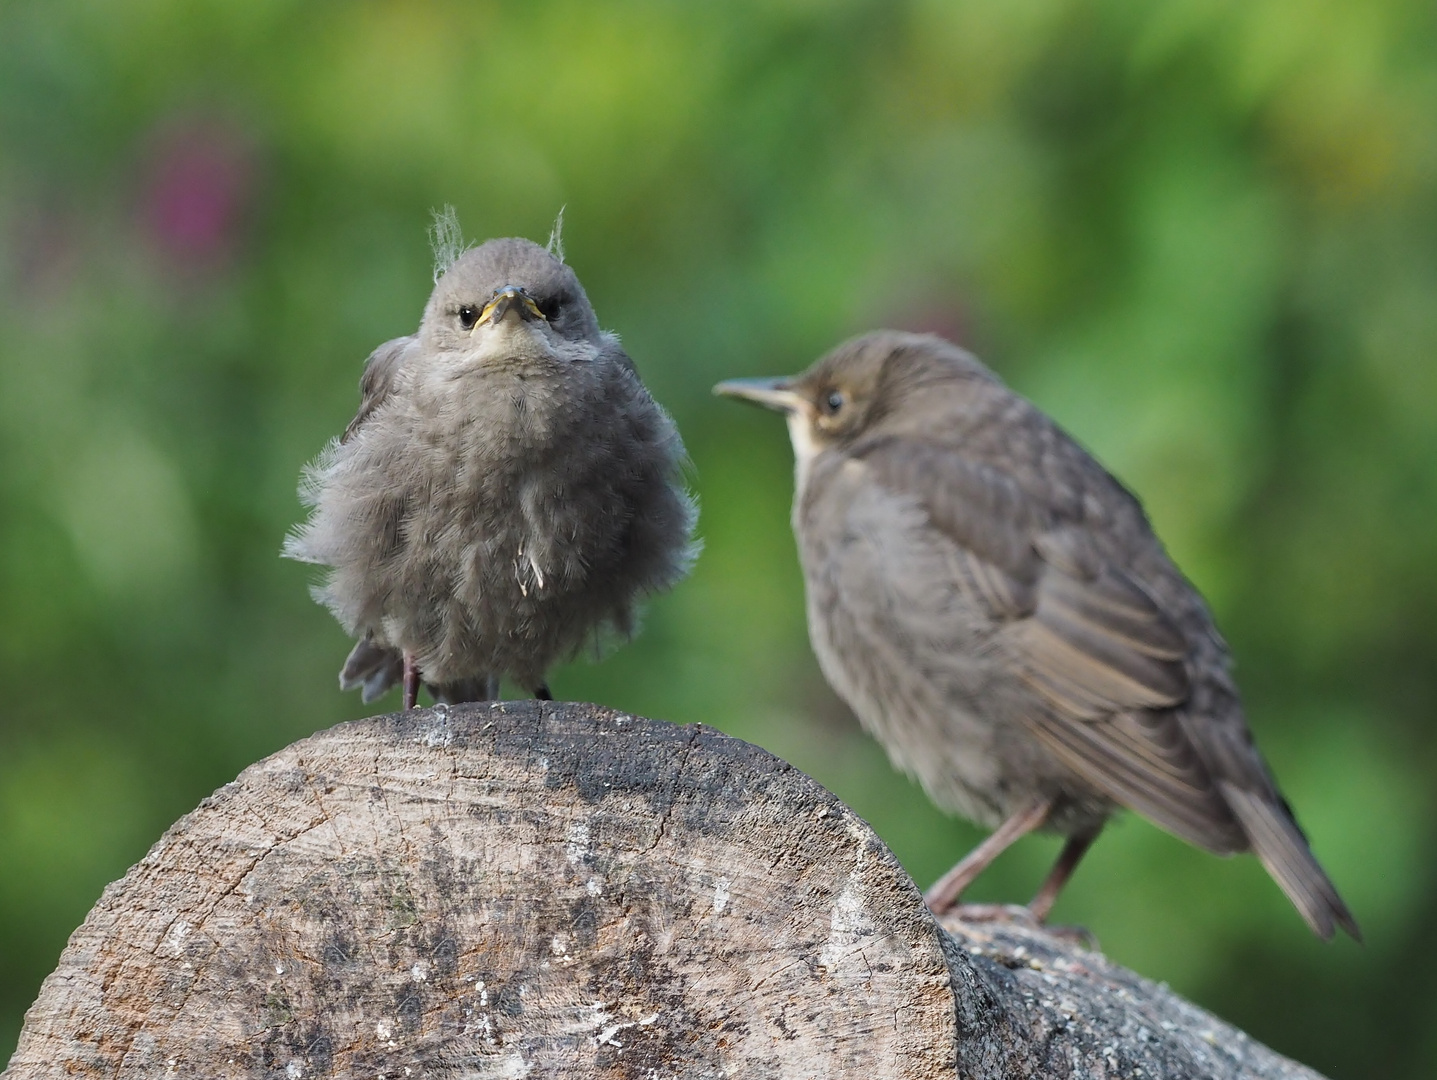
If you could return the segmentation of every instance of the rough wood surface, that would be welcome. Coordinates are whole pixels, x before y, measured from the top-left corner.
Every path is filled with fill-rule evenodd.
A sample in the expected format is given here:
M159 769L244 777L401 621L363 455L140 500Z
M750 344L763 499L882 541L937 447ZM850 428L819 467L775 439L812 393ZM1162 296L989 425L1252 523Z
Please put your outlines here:
M1206 1014L1093 954L1015 925L939 928L923 906L917 889L868 827L819 785L761 750L703 727L679 727L587 706L524 702L427 710L346 724L300 742L249 769L176 825L124 879L109 887L70 943L30 1012L4 1080L67 1076L244 1077L865 1077L1313 1077Z
M1012 922L969 924L945 917L943 940L949 956L959 1026L958 1075L967 1078L1146 1078L1160 1080L1322 1080L1316 1072L1279 1055L1188 1001L1091 951L1042 930Z

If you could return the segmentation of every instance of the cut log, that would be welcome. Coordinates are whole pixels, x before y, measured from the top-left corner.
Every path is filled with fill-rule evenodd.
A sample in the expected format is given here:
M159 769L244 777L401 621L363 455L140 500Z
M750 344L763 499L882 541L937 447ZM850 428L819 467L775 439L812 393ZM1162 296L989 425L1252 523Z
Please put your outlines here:
M869 827L814 781L761 750L702 726L679 727L586 705L518 702L420 710L345 724L302 741L250 768L174 826L127 876L110 887L73 937L30 1012L4 1080L58 1077L710 1077L921 1078L1042 1076L1314 1077L1198 1009L1093 954L1034 929L1004 924L939 927L914 885Z

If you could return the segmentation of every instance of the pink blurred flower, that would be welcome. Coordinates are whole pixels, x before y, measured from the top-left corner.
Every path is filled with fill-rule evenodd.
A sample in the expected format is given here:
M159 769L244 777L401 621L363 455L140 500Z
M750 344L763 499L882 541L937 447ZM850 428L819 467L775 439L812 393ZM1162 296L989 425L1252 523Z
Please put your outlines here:
M203 118L169 126L154 138L148 151L141 197L142 220L147 233L158 248L176 262L186 266L207 265L227 261L236 248L243 222L254 192L256 173L253 143L231 125L213 118Z

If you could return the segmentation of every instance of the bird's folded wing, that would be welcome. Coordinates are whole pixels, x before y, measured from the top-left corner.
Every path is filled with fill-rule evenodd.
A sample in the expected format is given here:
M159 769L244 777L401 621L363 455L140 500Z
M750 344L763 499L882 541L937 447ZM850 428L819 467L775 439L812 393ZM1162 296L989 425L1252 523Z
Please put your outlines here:
M1116 565L1086 536L1082 523L1057 520L1050 504L991 466L967 460L950 447L908 440L871 447L862 457L877 482L920 503L932 523L954 546L949 562L964 594L985 604L990 615L1004 623L998 635L1015 675L1032 691L1020 718L1054 755L1095 787L1184 838L1219 852L1243 847L1240 833L1175 710L1189 699L1188 645L1181 631L1132 570Z
M1033 612L1013 625L1012 636L1020 645L1024 678L1059 710L1077 719L1095 721L1113 712L1132 708L1161 709L1176 706L1188 698L1189 688L1184 662L1188 646L1180 632L1146 591L1124 570L1106 564L1092 552L1077 527L1060 527L1032 538L1040 565Z
M376 348L367 359L360 383L361 403L358 412L348 425L340 438L341 443L347 442L392 392L397 374L402 365L404 357L410 347L417 344L417 339L413 334L388 341Z

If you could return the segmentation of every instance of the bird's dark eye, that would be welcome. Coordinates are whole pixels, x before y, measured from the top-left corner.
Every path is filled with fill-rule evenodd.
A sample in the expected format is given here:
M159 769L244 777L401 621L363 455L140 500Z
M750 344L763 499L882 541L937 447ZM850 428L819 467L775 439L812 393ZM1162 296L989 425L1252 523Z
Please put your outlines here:
M469 330L475 326L479 316L479 312L477 308L471 305L462 305L458 310L459 319L464 329Z
M560 302L558 298L551 297L540 300L535 303L537 307L546 320L552 323L558 316L560 309Z
M841 391L835 390L830 392L825 399L824 404L827 413L831 415L835 414L840 411L846 403L846 397Z

